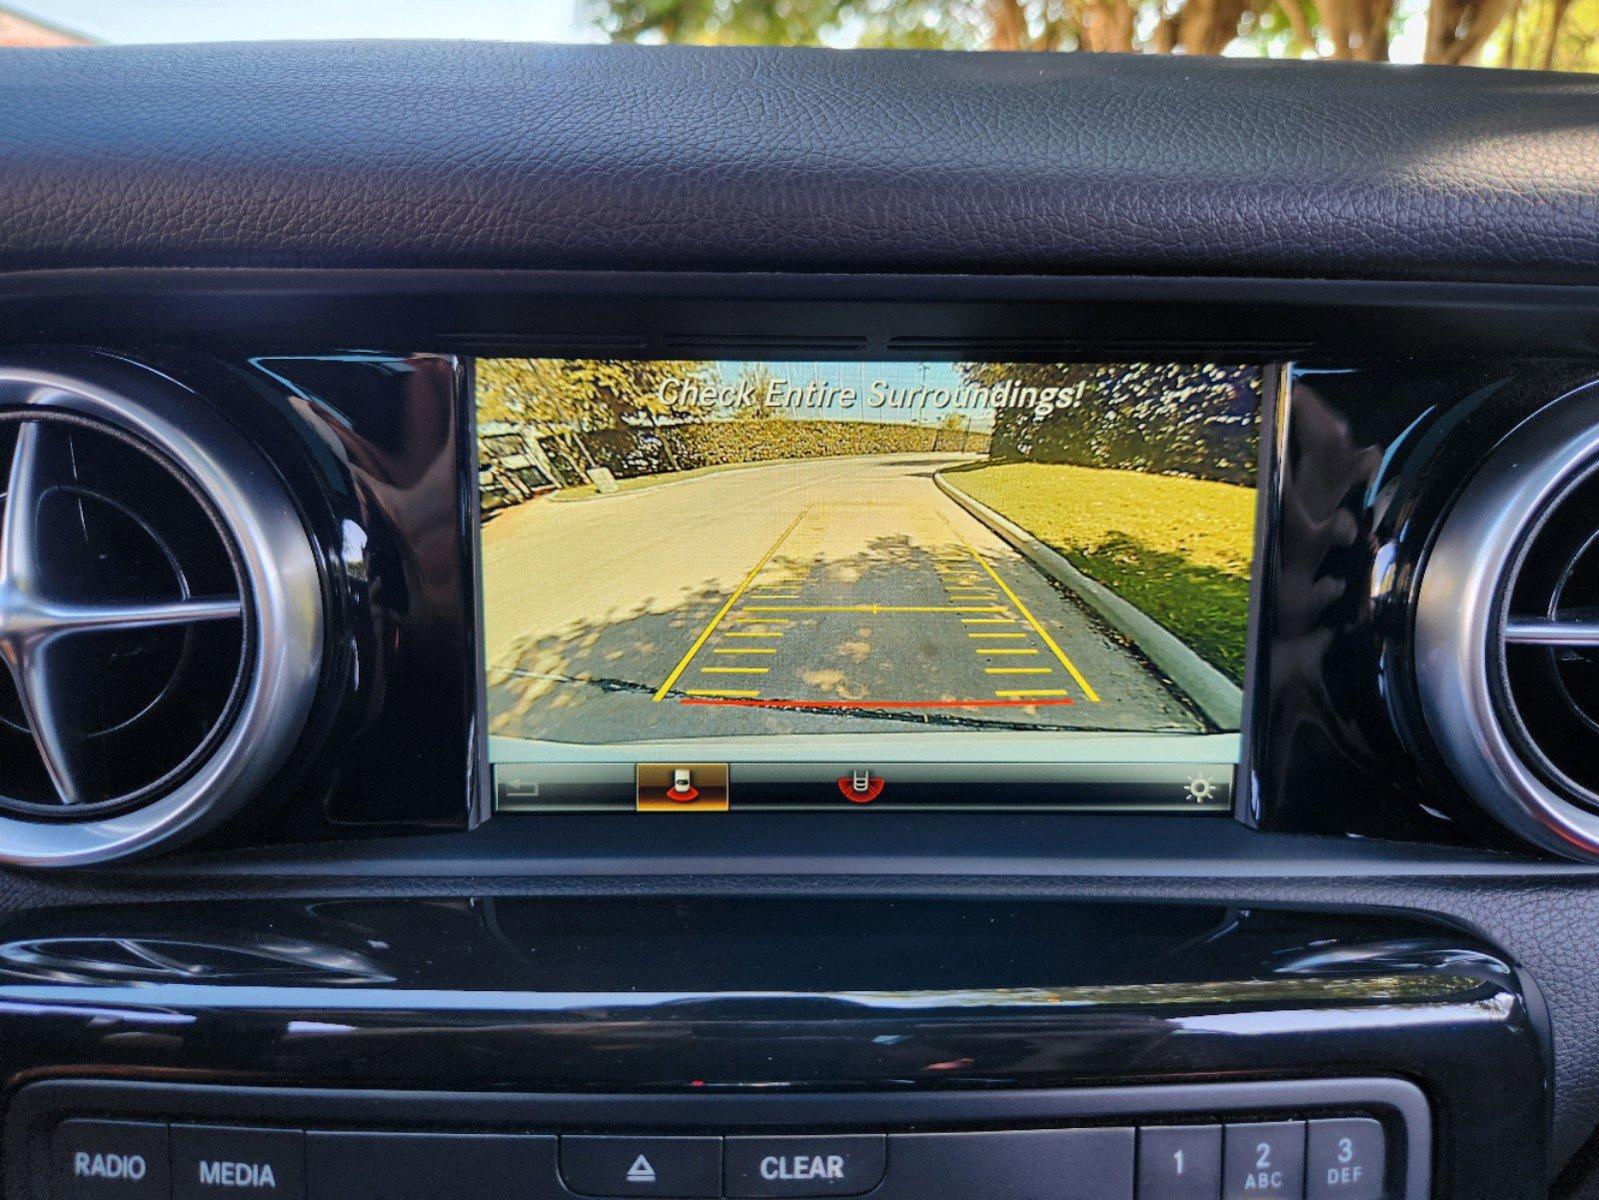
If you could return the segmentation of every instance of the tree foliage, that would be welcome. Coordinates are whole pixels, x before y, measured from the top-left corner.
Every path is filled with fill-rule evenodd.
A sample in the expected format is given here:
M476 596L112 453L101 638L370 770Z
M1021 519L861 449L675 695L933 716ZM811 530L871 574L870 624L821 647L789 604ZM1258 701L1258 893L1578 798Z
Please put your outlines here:
M629 424L649 424L673 411L658 395L661 383L668 378L704 378L710 364L691 361L647 361L480 358L476 365L479 422L501 421L559 429L586 431L617 428Z
M1055 51L1070 50L1202 54L1249 51L1276 56L1386 61L1404 22L1425 21L1422 57L1426 62L1599 70L1599 0L582 0L589 18L613 40L714 43Z
M962 364L961 372L970 383L992 386L1011 380L1018 387L1033 387L1049 402L996 409L991 452L997 458L1176 475L1247 485L1254 481L1258 446L1257 420L1260 404L1259 372L1255 368L1213 365L1131 364L1054 364Z

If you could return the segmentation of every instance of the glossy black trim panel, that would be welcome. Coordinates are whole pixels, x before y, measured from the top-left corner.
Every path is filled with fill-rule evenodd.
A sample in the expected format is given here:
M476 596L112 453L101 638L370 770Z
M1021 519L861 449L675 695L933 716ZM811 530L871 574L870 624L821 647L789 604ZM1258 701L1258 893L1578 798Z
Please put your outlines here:
M353 649L343 727L330 748L325 816L336 825L428 825L461 827L469 823L474 673L465 666L476 658L472 624L464 617L474 603L475 581L467 562L468 516L458 494L470 447L463 429L464 368L450 356L363 354L251 355L233 367L288 408L338 523L338 541L330 548L340 561L346 622L340 631Z
M1440 765L1419 717L1411 668L1411 623L1419 566L1442 513L1482 459L1514 424L1599 374L1595 361L1463 359L1359 366L1346 361L1306 360L1295 365L1287 406L1281 495L1273 548L1266 561L1267 605L1261 616L1267 665L1257 676L1265 690L1254 699L1265 714L1256 818L1264 828L1512 848L1519 843L1475 806Z
M1042 1090L1384 1075L1416 1081L1442 1117L1436 1136L1439 1193L1518 1195L1542 1177L1549 1127L1549 1034L1534 986L1487 944L1450 926L1410 916L1129 903L779 899L749 897L184 903L35 913L0 926L0 1075L9 1090L43 1078L157 1079L171 1083L500 1093L648 1094L694 1110L714 1096L900 1093L923 1119L963 1120L953 1096L978 1091L1001 1097Z
M209 399L262 448L296 500L329 584L321 703L272 794L258 799L247 819L223 831L214 844L289 843L385 830L462 829L474 821L467 788L475 763L471 752L473 628L464 616L476 583L466 564L467 515L458 495L469 447L461 431L465 368L453 355L375 352L268 353L257 343L206 352L160 348L139 356Z
M1599 288L1575 286L1110 275L952 275L422 270L120 269L0 272L0 328L14 341L79 343L90 339L142 350L175 340L307 354L335 345L491 353L528 345L547 355L581 353L670 358L767 353L830 360L917 360L938 349L952 357L1046 358L1088 352L1112 361L1164 355L1234 362L1332 355L1355 363L1462 357L1594 357L1599 354Z

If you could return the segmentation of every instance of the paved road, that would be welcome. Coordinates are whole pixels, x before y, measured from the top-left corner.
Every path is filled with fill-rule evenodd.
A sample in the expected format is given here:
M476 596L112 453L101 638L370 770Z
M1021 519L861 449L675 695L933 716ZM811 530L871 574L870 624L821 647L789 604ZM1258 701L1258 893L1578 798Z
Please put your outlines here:
M492 734L592 743L680 737L927 727L1196 731L1202 725L1150 668L1056 586L935 487L933 473L959 456L901 455L767 465L676 481L633 492L573 501L534 500L489 522L484 533L485 616Z

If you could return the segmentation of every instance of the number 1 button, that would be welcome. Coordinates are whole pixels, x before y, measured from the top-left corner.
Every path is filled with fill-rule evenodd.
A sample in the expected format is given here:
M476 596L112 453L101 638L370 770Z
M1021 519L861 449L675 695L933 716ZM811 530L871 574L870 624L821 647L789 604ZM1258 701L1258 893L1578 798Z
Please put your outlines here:
M1225 1129L1223 1200L1302 1200L1305 1193L1305 1162L1306 1128L1303 1120L1229 1125Z
M1218 1200L1222 1165L1222 1127L1212 1126L1146 1127L1139 1130L1137 1193L1139 1200Z

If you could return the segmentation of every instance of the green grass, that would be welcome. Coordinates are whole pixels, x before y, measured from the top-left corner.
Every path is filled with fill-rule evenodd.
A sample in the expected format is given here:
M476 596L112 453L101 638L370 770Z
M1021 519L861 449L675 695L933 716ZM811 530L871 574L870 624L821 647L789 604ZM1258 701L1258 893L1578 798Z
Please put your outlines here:
M1242 682L1256 496L1254 489L1236 485L1115 470L1035 463L1011 463L951 469L944 473L953 485L1015 522L1172 631L1232 679Z

